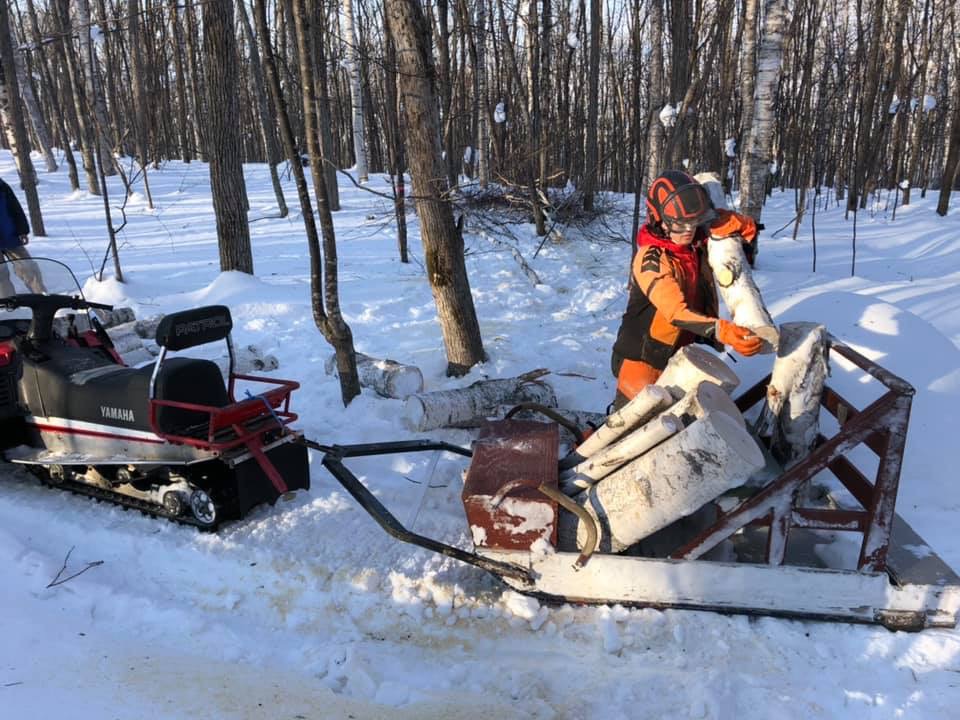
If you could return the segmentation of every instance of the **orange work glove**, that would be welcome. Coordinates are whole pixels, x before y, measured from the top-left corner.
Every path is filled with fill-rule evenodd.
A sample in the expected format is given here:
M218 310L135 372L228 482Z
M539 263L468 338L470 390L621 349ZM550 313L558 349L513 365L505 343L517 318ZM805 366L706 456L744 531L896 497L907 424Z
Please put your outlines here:
M719 318L716 322L716 338L725 345L731 346L735 351L744 356L752 356L758 353L762 348L763 340L750 330Z
M746 244L752 243L757 236L757 225L751 217L723 209L717 209L717 216L709 227L710 236L714 238L722 238L736 236L741 237Z

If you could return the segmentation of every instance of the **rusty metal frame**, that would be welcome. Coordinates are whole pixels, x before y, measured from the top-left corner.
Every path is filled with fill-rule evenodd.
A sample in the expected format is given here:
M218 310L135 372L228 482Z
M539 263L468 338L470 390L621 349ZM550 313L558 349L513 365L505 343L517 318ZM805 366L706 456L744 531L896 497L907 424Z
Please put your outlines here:
M822 394L821 405L837 419L841 429L830 438L819 435L816 448L806 457L731 511L723 514L715 523L669 556L675 559L697 559L746 525L762 525L769 528L766 552L767 565L782 566L791 528L861 532L863 536L857 567L861 572L881 572L885 570L914 388L904 381L828 334L831 350L879 381L887 389L884 394L860 411L827 386ZM798 507L797 491L823 469L829 469L862 506L861 510L817 509ZM846 453L862 443L880 457L873 483L846 457ZM735 402L744 413L765 398L769 375L741 395Z

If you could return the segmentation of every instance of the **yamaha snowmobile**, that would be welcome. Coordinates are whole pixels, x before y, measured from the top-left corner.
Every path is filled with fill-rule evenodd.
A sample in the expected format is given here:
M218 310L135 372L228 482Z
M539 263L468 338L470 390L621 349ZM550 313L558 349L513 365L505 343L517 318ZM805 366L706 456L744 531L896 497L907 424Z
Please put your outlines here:
M214 529L224 520L241 517L257 504L271 503L293 491L310 488L306 446L289 425L298 417L290 409L291 393L300 386L294 381L235 374L231 314L226 306L207 306L166 315L155 330L160 351L155 361L142 367L126 367L94 310L112 310L111 306L86 300L70 268L54 260L36 258L0 262L0 449L7 461L30 467L45 483L206 529ZM226 381L218 365L210 359L170 356L176 352L225 339L229 361ZM245 399L235 397L243 387Z

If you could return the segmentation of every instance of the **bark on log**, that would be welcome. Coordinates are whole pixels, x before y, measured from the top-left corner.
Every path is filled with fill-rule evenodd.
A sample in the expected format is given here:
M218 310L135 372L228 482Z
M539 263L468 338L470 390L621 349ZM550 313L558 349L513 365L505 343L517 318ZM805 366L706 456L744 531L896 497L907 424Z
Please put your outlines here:
M608 476L574 498L595 519L600 530L600 550L621 552L643 538L698 509L724 492L745 482L753 472L764 466L763 454L753 438L725 413L709 413L641 457ZM581 547L586 538L586 530L575 516L562 512L559 521L560 548Z
M656 384L667 389L675 400L679 400L698 386L700 382L705 381L718 385L729 394L740 384L739 378L725 363L712 353L697 345L687 345L676 352L661 375Z
M622 408L608 416L604 424L596 429L577 449L560 462L560 469L570 469L618 439L631 430L646 423L658 413L667 408L673 401L671 394L664 388L658 385L649 385Z
M689 392L666 411L681 420L685 426L711 412L722 412L736 421L742 428L746 429L746 424L742 414L728 393L719 386L711 382L703 381L693 390Z
M370 388L383 397L404 399L423 390L423 378L420 369L414 366L405 365L390 359L379 359L357 352L355 354L358 374L361 386ZM333 375L336 371L336 356L332 355L326 361L325 370L328 375Z
M829 374L829 344L824 326L813 323L795 322L781 325L780 330L781 343L774 364L758 429L760 436L771 438L771 451L786 468L810 453L819 432L820 401L826 378Z
M765 341L762 352L773 353L778 343L778 332L755 283L742 246L742 240L738 235L724 238L710 238L707 244L708 260L718 286L720 295L729 312L734 323L751 329ZM702 173L694 176L707 190L715 207L727 208L722 185L714 173Z
M409 429L418 432L444 427L475 427L495 413L497 407L506 404L519 404L525 402L533 402L550 407L556 407L556 396L551 386L539 379L547 371L535 371L518 377L506 379L480 380L465 388L412 395L406 399L403 410L403 421Z
M628 434L618 441L604 448L573 468L562 473L559 478L561 491L569 495L574 495L588 488L624 465L646 453L683 428L683 422L676 416L669 412L665 412Z

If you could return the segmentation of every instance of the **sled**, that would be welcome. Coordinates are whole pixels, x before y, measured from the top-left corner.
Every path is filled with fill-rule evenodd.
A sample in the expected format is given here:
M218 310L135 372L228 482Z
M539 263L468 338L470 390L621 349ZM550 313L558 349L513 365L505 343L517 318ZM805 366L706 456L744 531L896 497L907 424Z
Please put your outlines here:
M155 330L160 352L154 363L139 368L126 367L91 310L109 310L111 306L86 301L70 269L58 261L37 258L0 263L0 277L7 283L0 298L0 350L0 449L7 461L26 466L48 484L205 529L214 529L224 520L243 516L253 507L310 486L307 450L289 424L298 417L290 409L291 393L299 387L297 382L235 373L230 310L223 306L202 307L166 315ZM213 360L168 355L218 341L226 341L230 363L226 380ZM43 293L19 291L12 283L15 276L35 277L38 270L45 286ZM54 317L66 313L66 332L55 329ZM241 383L246 388L247 398L236 398ZM29 272L16 263L33 263Z
M324 452L323 464L356 500L392 537L482 568L513 589L545 601L698 610L803 619L879 624L891 629L918 630L928 627L955 627L960 606L960 578L895 511L913 390L905 381L828 335L830 351L882 385L882 395L860 410L826 385L820 400L820 409L836 419L836 431L819 437L810 453L784 470L765 448L767 481L758 487L730 492L618 555L597 546L603 528L558 488L558 426L547 422L495 421L486 427L472 449L430 440L338 446L308 445ZM417 534L404 526L345 465L349 458L441 450L470 458L463 498L474 547L465 549ZM841 506L803 500L820 472L834 477L852 500ZM558 548L557 519L564 513L573 513L590 532L580 548ZM828 551L830 534L842 534L859 539L859 556L851 566L836 565ZM736 405L745 415L765 399L769 375L737 397ZM858 465L864 463L858 447L866 447L877 457L872 481ZM532 517L548 518L530 529L523 523ZM510 511L508 503L523 507L522 512Z

